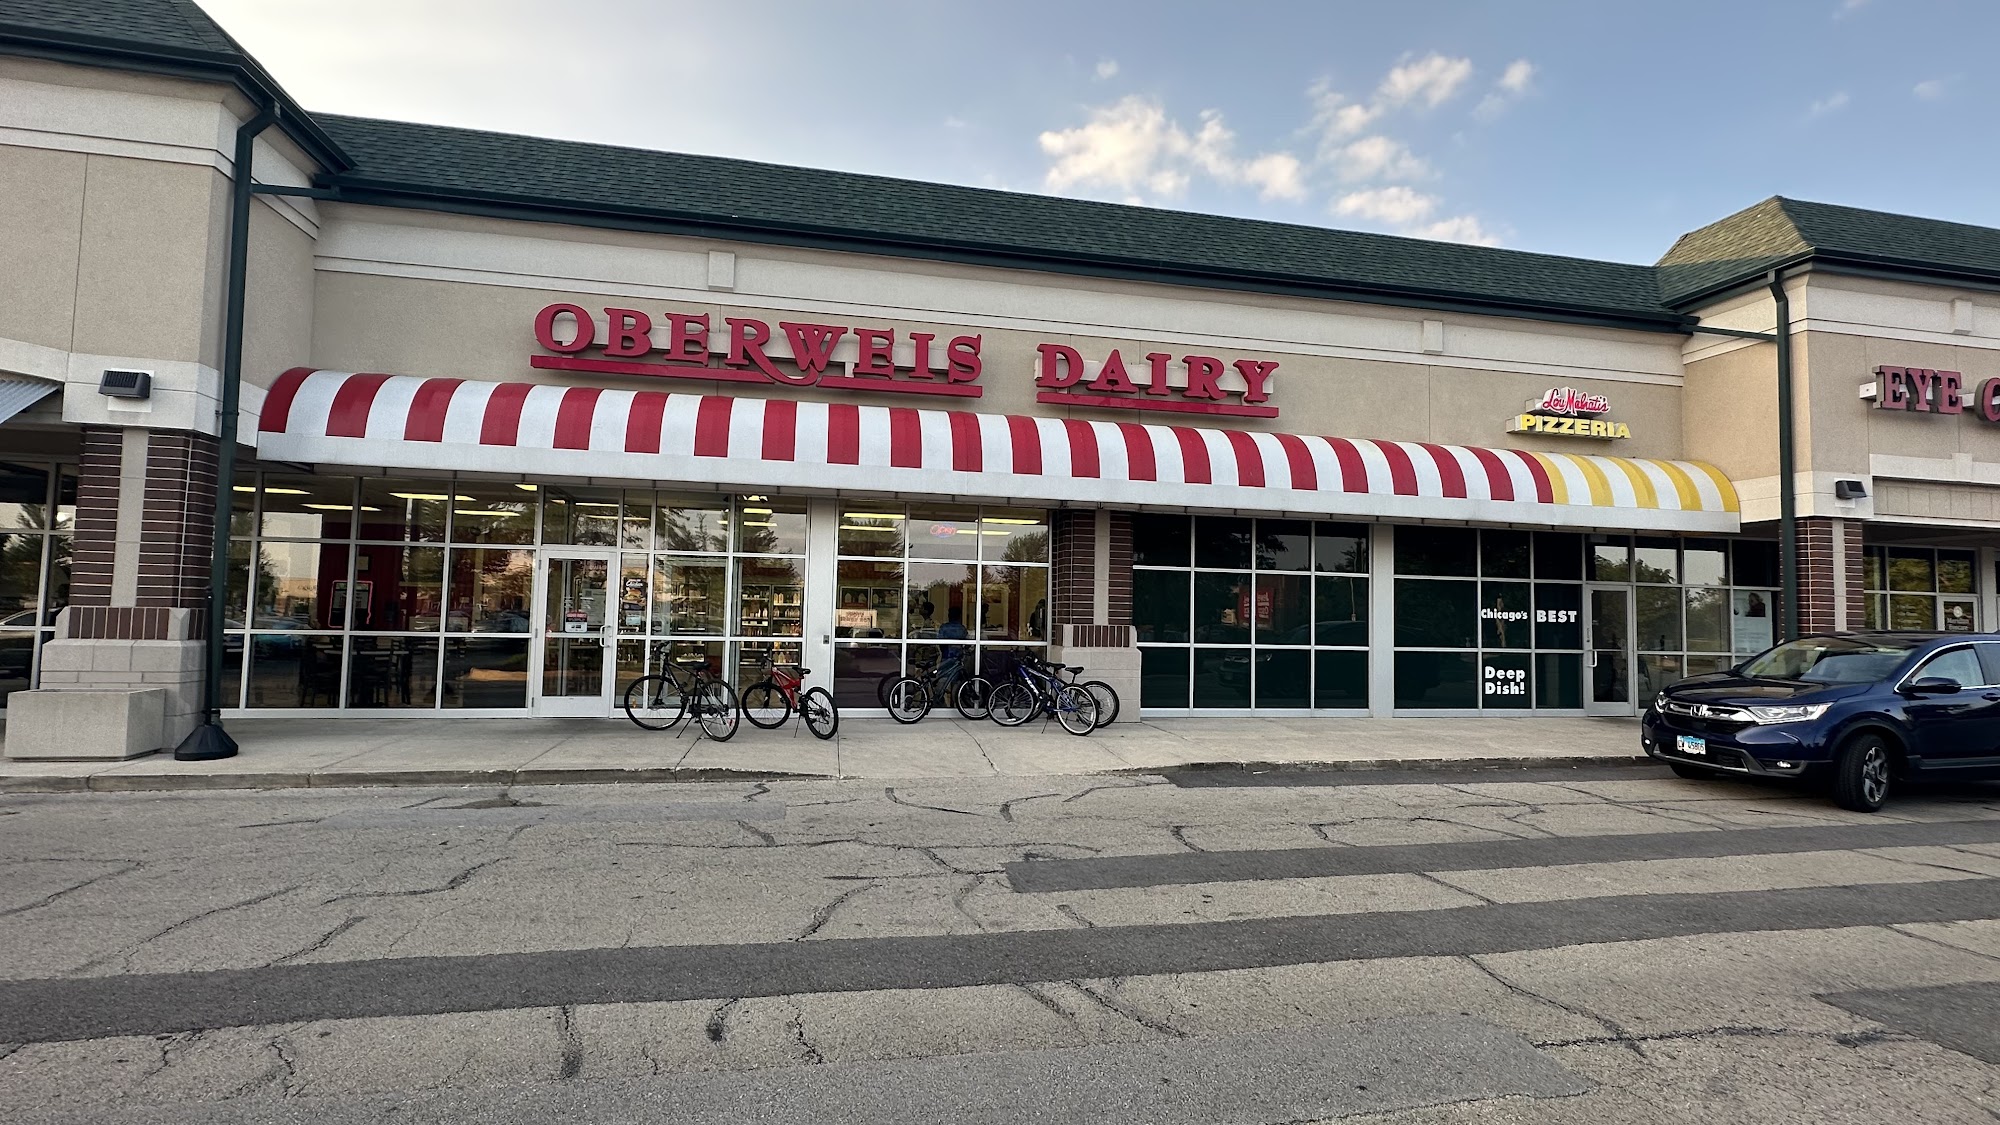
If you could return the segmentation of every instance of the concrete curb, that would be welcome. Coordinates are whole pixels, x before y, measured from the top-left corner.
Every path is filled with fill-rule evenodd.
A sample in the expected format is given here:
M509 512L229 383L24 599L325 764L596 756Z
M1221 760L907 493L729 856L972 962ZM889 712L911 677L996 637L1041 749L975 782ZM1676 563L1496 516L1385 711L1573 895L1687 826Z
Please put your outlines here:
M1407 771L1490 770L1560 768L1574 766L1624 766L1645 764L1654 760L1643 754L1614 754L1547 757L1484 757L1344 760L1284 762L1193 762L1168 766L1120 769L1103 772L1131 775L1156 775L1172 772L1240 772L1253 773L1374 771Z
M713 782L836 781L831 774L705 767L686 769L652 767L631 769L585 768L470 770L465 769L251 773L117 774L42 777L19 775L0 777L0 793L34 794L326 788L457 786L509 787L572 784L647 784ZM1192 762L1161 766L1088 771L1100 775L1159 776L1174 772L1311 773L1361 771L1410 771L1495 770L1638 765L1650 760L1643 755L1582 755L1538 758L1510 757L1441 758L1295 762ZM845 780L895 781L964 780L960 778L849 778Z

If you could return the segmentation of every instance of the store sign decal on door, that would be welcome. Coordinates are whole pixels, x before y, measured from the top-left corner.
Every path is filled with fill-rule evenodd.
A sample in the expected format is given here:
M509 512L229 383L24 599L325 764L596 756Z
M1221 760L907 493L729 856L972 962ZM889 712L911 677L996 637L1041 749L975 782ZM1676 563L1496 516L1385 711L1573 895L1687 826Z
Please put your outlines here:
M534 322L535 341L547 353L530 356L531 366L541 369L924 395L981 397L981 335L960 335L941 340L939 334L801 320L772 322L749 317L723 317L716 324L708 313L662 312L658 317L637 308L602 308L602 326L593 311L572 303L555 303L541 309Z

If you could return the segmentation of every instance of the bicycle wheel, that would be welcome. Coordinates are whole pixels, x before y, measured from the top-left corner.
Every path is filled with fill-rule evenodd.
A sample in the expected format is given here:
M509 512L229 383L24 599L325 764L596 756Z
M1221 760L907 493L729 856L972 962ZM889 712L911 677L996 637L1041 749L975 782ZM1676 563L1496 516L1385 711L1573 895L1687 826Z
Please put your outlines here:
M808 730L818 739L828 740L833 738L838 729L839 717L833 697L824 687L814 687L806 690L800 698L799 711Z
M1100 728L1116 721L1120 708L1120 700L1114 688L1100 680L1093 680L1077 685L1092 695L1096 702L1098 710L1096 724Z
M983 719L989 716L991 698L994 688L991 682L980 676L974 676L958 684L953 700L955 707L962 716L969 719Z
M893 682L885 694L887 711L898 723L911 724L923 719L930 709L928 693L922 682L912 677L903 677Z
M670 729L684 716L688 701L671 677L654 675L639 678L627 686L623 701L624 712L630 720L643 729L658 731Z
M1074 735L1087 735L1097 728L1098 705L1091 693L1080 686L1066 683L1058 690L1056 700L1056 718L1066 731Z
M741 714L753 725L763 729L774 729L783 725L791 713L790 702L782 690L771 680L765 679L746 688L741 697Z
M989 715L997 724L1007 727L1019 726L1025 723L1040 711L1040 704L1036 694L1025 685L1018 682L1009 682L994 689L990 697Z
M737 695L726 682L712 681L700 686L695 704L699 711L699 722L707 737L718 742L725 742L734 736L740 725L740 715Z

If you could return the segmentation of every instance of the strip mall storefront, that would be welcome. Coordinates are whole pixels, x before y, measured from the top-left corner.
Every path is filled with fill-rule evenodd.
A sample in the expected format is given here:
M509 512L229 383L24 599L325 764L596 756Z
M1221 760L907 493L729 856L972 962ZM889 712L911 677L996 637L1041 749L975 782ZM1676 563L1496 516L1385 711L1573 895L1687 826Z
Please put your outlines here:
M1953 261L1890 260L1880 245L1933 246L1947 224L1775 198L1688 235L1649 267L301 112L241 56L134 71L143 41L112 53L83 32L0 26L0 174L37 188L0 199L0 678L10 714L66 691L163 708L143 743L172 747L201 718L215 494L232 497L219 698L228 714L614 716L623 684L666 658L697 655L740 683L769 659L804 664L856 714L876 707L879 683L955 650L997 675L1018 650L1049 651L1120 686L1125 714L1630 715L1668 681L1725 666L1795 628L1990 628L2000 527L2000 232L1950 226ZM220 388L241 371L235 468L218 482ZM231 234L237 129L256 166L241 240ZM1780 547L1789 504L1799 547L1789 572ZM247 294L241 325L226 317L235 280ZM1867 267L1844 237L1872 231Z

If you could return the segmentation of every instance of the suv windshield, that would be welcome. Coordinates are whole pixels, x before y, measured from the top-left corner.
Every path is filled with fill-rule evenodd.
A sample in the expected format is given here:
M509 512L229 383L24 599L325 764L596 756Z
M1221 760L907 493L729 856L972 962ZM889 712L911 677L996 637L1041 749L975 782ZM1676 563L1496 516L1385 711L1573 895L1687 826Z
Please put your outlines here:
M1908 654L1908 648L1900 644L1859 638L1811 637L1785 643L1755 658L1745 665L1742 671L1748 677L1833 684L1868 683L1886 679Z

